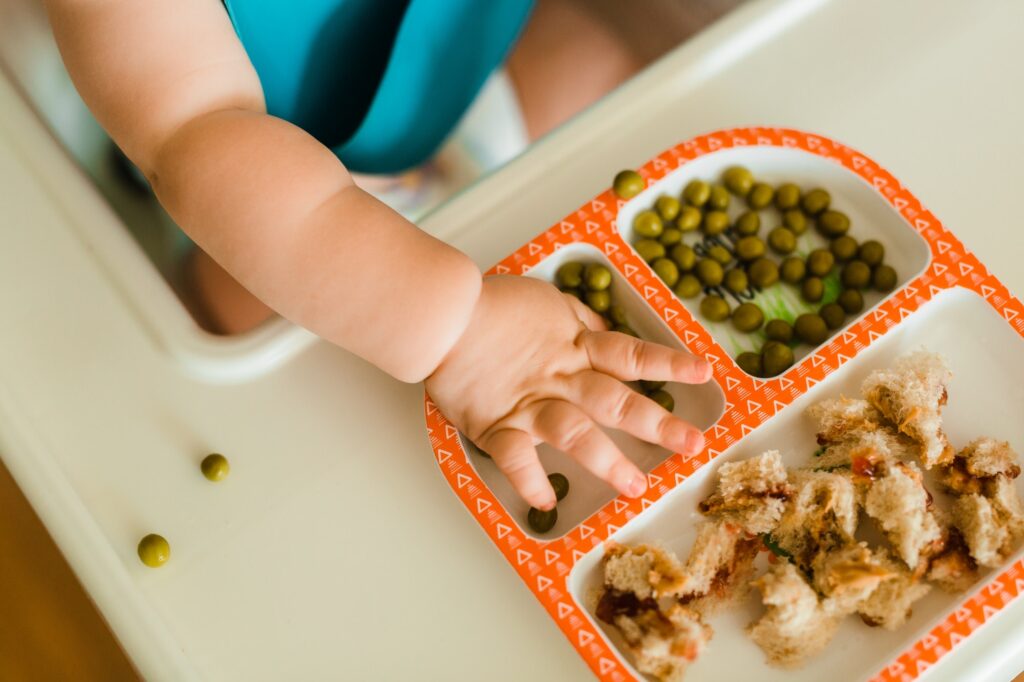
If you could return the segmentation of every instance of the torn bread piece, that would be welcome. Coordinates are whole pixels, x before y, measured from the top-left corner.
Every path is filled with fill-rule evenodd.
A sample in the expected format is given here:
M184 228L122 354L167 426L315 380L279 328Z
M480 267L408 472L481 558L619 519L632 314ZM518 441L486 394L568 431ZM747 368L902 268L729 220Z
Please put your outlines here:
M941 426L940 410L947 400L947 387L951 374L941 355L919 351L899 358L891 369L874 370L862 384L862 391L866 399L900 431L910 437L919 445L921 463L928 469L940 464L947 464L953 460L953 450Z
M633 655L638 671L652 676L661 682L677 682L682 680L688 666L698 658L712 636L712 629L703 623L698 613L679 604L675 604L663 611L656 608L641 609L632 613L620 613L614 616L612 623L624 638L628 651Z
M1007 442L984 437L973 441L956 454L952 462L940 470L940 479L944 487L956 494L974 494L981 493L986 481L998 476L1014 479L1021 474L1017 455Z
M789 553L802 568L809 568L817 554L842 547L851 543L856 529L858 513L856 493L850 478L836 473L799 471L791 475L792 493L786 504L781 520L772 534L772 540L783 550Z
M933 511L931 495L924 486L922 474L914 463L897 462L890 465L884 465L872 475L873 479L866 494L864 507L867 514L876 521L898 555L912 571L927 568L922 560L941 551L944 535Z
M864 432L855 439L850 439L824 446L814 461L814 470L834 470L842 468L849 469L858 457L865 458L876 463L886 462L892 460L913 458L916 454L916 448L908 438L887 427L882 427L876 430Z
M714 493L700 504L699 509L706 514L719 516L736 524L749 533L756 534L771 532L781 516L785 499L789 493L787 474L778 451L773 450L745 460L723 464L718 471L718 484Z
M965 591L979 579L978 563L971 557L969 550L961 534L955 527L950 527L948 531L947 537L943 551L931 559L926 577L928 581L933 583L946 592L957 593Z
M753 565L761 545L760 539L748 535L736 525L726 521L716 520L701 523L696 540L684 567L686 582L679 601L705 614L731 601L741 595L748 585L754 570Z
M748 632L752 639L765 653L770 664L785 667L795 667L822 650L834 636L840 620L822 607L817 594L794 565L788 562L776 564L767 574L753 582L761 592L766 611L760 619L749 626Z
M840 617L854 613L875 591L885 581L896 576L895 571L883 565L864 542L846 546L832 551L819 554L814 560L812 566L813 583L818 592L826 598L821 604L827 613Z
M656 598L679 595L687 582L687 576L680 562L672 552L657 545L636 545L632 547L615 543L607 543L603 560L604 584L609 588L618 592L630 593L641 599Z
M1011 537L1012 544L1016 545L1024 535L1024 506L1017 491L1017 487L1013 479L1006 475L999 475L985 480L983 493L990 501L1001 519L1005 524Z
M885 420L881 413L872 405L864 399L851 399L843 397L819 401L807 409L807 414L818 423L817 438L819 445L825 446L849 440L856 440L864 434L882 428Z
M978 494L970 494L957 497L952 506L952 516L954 524L961 534L974 560L982 566L995 567L1002 564L1013 547L1014 543L1008 525L988 498Z
M913 603L925 596L930 590L930 586L916 578L902 563L892 558L883 550L875 553L874 559L882 568L890 573L890 577L879 584L869 597L858 605L857 610L865 624L875 627L882 627L888 630L895 630L905 623L911 616Z

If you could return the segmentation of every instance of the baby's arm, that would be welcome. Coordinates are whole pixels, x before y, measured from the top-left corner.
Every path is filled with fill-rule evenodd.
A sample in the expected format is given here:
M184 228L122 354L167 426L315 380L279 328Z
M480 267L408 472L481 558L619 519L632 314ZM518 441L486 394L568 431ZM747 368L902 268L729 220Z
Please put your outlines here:
M471 440L488 451L519 493L533 506L550 509L556 502L535 448L542 441L566 452L621 492L635 497L646 489L646 478L596 424L613 427L679 452L698 452L703 446L703 434L621 382L635 380L705 382L711 373L707 363L688 354L605 330L600 317L551 285L526 277L482 277L474 263L460 252L431 237L355 186L336 156L299 128L266 114L259 82L219 0L46 0L58 43L73 80L97 118L150 180L160 201L188 234L243 285L282 315L368 360L402 381L424 381L434 401Z
M481 287L480 271L468 257L428 235L355 186L345 168L331 152L299 128L265 113L261 86L219 0L47 0L62 55L83 98L112 137L149 178L160 201L187 233L256 296L287 318L365 358L401 380L420 381L432 371L467 326Z

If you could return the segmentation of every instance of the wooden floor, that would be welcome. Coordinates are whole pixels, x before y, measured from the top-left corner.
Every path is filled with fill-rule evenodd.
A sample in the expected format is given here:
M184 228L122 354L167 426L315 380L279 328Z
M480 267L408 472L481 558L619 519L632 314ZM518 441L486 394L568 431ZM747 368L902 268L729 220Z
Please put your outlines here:
M6 469L0 463L0 680L17 680L21 682L64 680L100 680L114 682L139 679L99 614L80 586L63 557Z

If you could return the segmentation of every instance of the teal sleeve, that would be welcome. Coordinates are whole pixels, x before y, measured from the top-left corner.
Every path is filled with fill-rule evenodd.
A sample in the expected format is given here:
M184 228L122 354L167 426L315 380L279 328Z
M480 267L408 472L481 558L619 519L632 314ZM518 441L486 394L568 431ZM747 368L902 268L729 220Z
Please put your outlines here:
M420 164L430 157L445 140L493 70L503 61L529 15L534 0L225 0L232 22L261 80L269 112L302 127L334 151L353 172L395 173Z

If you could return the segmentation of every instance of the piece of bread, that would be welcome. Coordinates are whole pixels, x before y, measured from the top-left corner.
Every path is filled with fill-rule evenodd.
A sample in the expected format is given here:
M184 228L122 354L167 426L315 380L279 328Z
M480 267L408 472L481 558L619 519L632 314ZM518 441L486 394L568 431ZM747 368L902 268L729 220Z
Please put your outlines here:
M686 582L681 594L680 601L705 615L743 595L753 574L753 565L761 546L760 538L747 536L738 526L726 521L716 520L701 523L694 545L683 569L686 576Z
M770 532L781 516L785 498L788 494L787 473L778 451L773 450L745 460L723 464L719 470L718 484L714 493L700 504L700 510L704 513L718 516L739 526L748 533L755 534Z
M842 397L822 400L808 408L807 414L817 422L817 439L820 446L858 438L865 433L871 432L881 427L885 420L881 413L867 401L862 399L851 399Z
M840 619L828 613L822 607L817 594L794 565L788 562L781 562L772 567L770 571L753 583L761 592L766 611L761 618L749 626L748 632L753 640L764 652L770 664L785 667L795 667L822 650L834 636Z
M839 548L851 543L856 529L858 514L856 492L849 477L835 473L798 471L791 474L792 493L787 501L782 517L772 536L777 545L790 554L801 567L809 568L817 554Z
M883 566L864 542L848 545L844 547L817 555L812 564L813 585L824 598L822 605L826 612L839 617L854 613L883 582L895 576L892 570Z
M959 531L954 527L948 529L948 535L942 552L931 559L926 577L928 581L933 583L946 592L957 593L963 592L973 585L979 578L978 566L972 557Z
M1012 544L1016 545L1024 535L1024 506L1018 493L1017 486L1013 479L1006 475L998 475L984 480L983 494L991 503L1010 534Z
M658 609L643 609L631 615L621 614L615 617L614 624L624 639L628 650L632 655L639 671L650 675L661 682L677 682L682 679L687 668L703 651L712 635L712 629L703 623L698 613L676 603L663 611Z
M641 599L675 596L681 593L687 582L687 576L680 562L672 552L659 546L642 544L633 546L628 546L615 543L607 543L603 560L604 585L618 592L630 593Z
M886 426L870 431L861 432L857 437L832 443L824 447L822 453L815 458L813 464L815 469L826 469L849 468L856 457L866 457L878 463L898 459L908 459L916 456L916 446L905 437Z
M931 508L931 497L924 486L922 474L914 463L897 462L884 468L881 475L872 482L866 494L864 507L867 514L876 521L900 558L913 570L917 569L924 558L940 551L943 539L942 530Z
M905 623L912 614L912 604L930 592L930 586L916 578L901 562L894 560L884 551L878 551L874 556L876 562L891 574L889 578L879 584L869 597L858 605L857 611L865 623L872 626L880 626L888 630L895 630Z
M987 480L996 476L1003 476L1014 480L1020 473L1017 455L1007 442L983 437L974 440L959 452L950 464L942 467L939 473L941 482L946 489L955 494L974 494L981 493Z
M952 516L954 524L961 534L970 552L971 557L980 565L994 567L1001 565L1004 561L1008 552L1012 549L1013 541L1007 525L1000 517L992 503L984 496L977 494L969 494L958 497L952 505Z
M869 375L862 385L863 396L901 432L909 436L919 445L921 463L928 469L940 464L946 464L953 460L953 450L942 429L940 411L947 398L947 387L951 374L941 355L919 351L899 358L890 369L876 370Z

